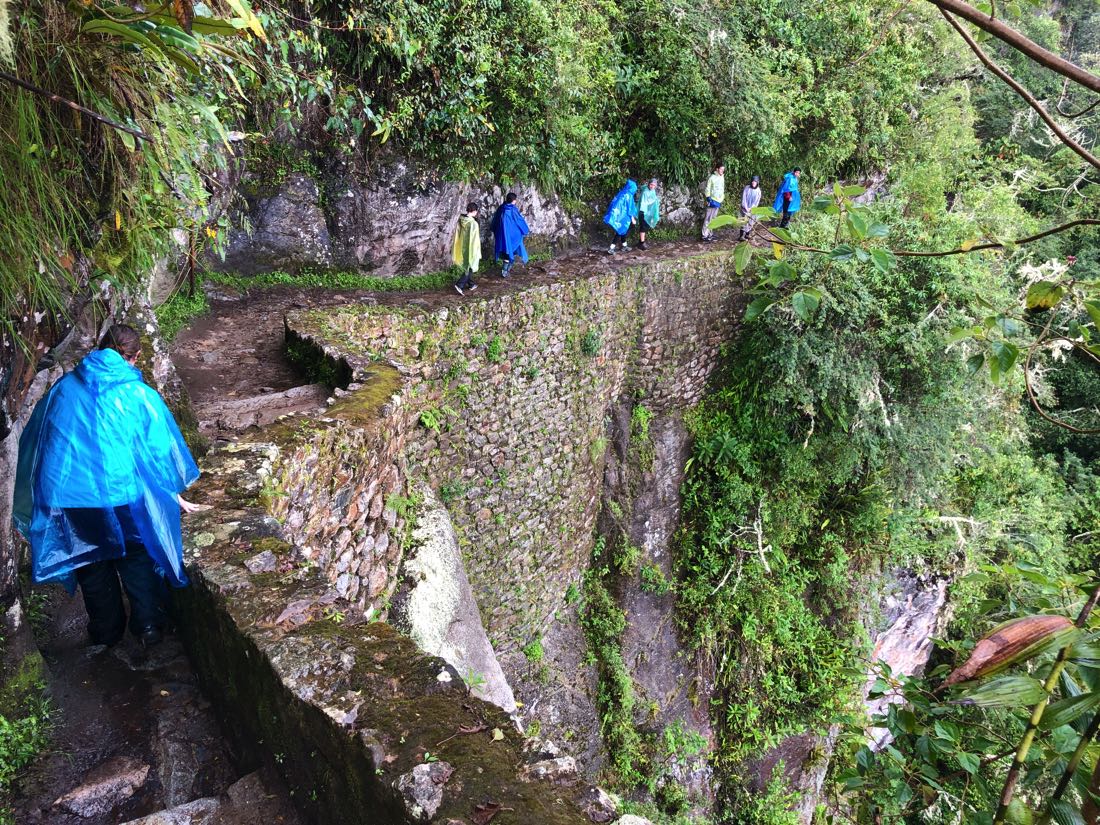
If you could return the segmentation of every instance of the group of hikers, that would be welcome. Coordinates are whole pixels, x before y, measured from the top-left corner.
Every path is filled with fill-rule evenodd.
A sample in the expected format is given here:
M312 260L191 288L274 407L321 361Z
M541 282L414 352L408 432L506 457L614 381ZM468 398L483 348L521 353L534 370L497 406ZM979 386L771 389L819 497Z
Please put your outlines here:
M628 235L633 226L638 226L638 249L647 250L646 236L655 229L660 219L659 181L653 177L638 195L637 183L629 178L611 201L602 219L613 232L607 253L614 254L617 248L628 251ZM523 240L530 230L517 204L517 194L509 192L489 223L494 239L494 261L502 260L501 276L507 279L517 257L526 263L529 258ZM453 243L452 258L461 273L453 288L461 295L478 288L473 278L481 263L481 237L477 217L481 207L475 202L469 202L460 218ZM702 240L707 243L716 240L710 225L725 202L725 164L717 163L704 188L705 209L702 230ZM801 202L799 183L801 172L797 167L785 174L772 207L779 217L779 227L787 227L793 214L800 210ZM761 202L760 178L755 174L743 188L740 206L741 225L740 240L748 240L758 221L753 211Z

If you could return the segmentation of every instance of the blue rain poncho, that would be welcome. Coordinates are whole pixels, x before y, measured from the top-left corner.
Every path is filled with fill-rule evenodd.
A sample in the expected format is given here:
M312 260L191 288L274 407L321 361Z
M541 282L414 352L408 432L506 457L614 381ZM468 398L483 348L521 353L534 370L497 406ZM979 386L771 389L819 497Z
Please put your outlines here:
M773 207L776 212L783 213L783 195L789 191L792 195L788 212L793 213L799 211L801 201L800 197L799 180L792 171L785 174L783 182L777 194Z
M58 582L75 591L75 570L90 563L124 557L126 540L138 540L145 546L159 573L176 587L188 584L183 565L179 496L200 474L174 419L160 395L144 383L140 372L113 349L95 351L53 386L36 407L20 439L18 465L13 506L13 522L31 545L33 581L37 583Z
M517 255L526 264L528 260L528 254L524 245L523 238L529 234L529 228L524 218L514 203L505 203L499 207L495 213L491 222L491 230L494 236L494 261L504 257L510 257L513 261Z
M640 212L646 223L651 228L655 228L659 222L660 214L660 199L656 190L647 187L642 190L639 207Z
M603 219L618 235L625 236L628 232L632 222L638 216L638 209L634 197L638 187L634 181L628 179L625 184L613 198L607 210Z

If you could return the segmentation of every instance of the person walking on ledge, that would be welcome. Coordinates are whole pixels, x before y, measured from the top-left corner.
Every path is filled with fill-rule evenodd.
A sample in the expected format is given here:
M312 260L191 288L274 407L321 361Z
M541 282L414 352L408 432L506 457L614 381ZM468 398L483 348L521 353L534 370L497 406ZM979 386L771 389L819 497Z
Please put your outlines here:
M472 291L478 289L473 280L473 273L477 272L481 257L480 229L476 218L479 210L478 204L470 201L466 206L465 214L460 217L453 244L452 255L454 263L463 272L453 288L462 296L466 290Z
M494 239L494 260L503 259L501 277L507 278L518 254L525 265L528 260L528 254L525 248L523 238L530 233L528 226L516 203L517 195L509 191L503 204L496 210L490 224Z
M645 189L642 190L639 207L639 248L643 250L647 249L646 240L647 233L655 229L660 217L660 198L657 190L659 181L655 178L650 180Z
M792 215L800 210L800 190L799 185L800 169L796 167L791 171L785 174L782 184L777 194L773 207L774 211L782 215L779 226L784 228L788 226Z
M135 364L142 349L139 335L131 326L115 325L108 330L99 347L53 386L36 407L20 439L13 509L14 525L30 544L32 575L34 583L61 582L72 595L79 583L89 618L88 631L91 644L113 645L122 640L127 624L121 589L125 590L130 606L129 629L146 646L158 643L167 624L166 582L180 588L188 583L183 563L180 512L200 509L179 496L200 475L198 469L172 415L159 394L145 383Z
M745 222L741 229L740 240L748 240L758 219L751 211L759 205L761 198L760 181L759 176L753 176L750 183L743 190L740 208L741 215Z
M705 213L702 231L702 239L707 242L711 242L716 239L710 229L710 223L716 217L725 197L724 184L724 174L725 168L723 163L719 163L707 180L705 191Z
M627 236L631 226L637 221L638 209L635 199L637 188L635 181L628 179L624 185L611 201L605 214L603 220L613 230L612 242L608 250L609 254L614 254L616 249L616 242L620 244L623 251L628 251Z

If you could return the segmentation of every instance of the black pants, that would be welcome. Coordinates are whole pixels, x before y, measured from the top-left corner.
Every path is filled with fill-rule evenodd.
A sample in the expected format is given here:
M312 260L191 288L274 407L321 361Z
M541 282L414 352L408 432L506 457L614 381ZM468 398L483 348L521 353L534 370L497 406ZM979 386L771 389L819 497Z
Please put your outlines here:
M472 274L472 269L466 268L462 275L456 283L457 286L461 289L469 288L470 286L474 285Z
M780 222L780 227L788 227L792 214L790 211L790 201L785 201L783 207L782 218Z
M157 573L152 559L139 539L128 508L120 507L116 511L125 539L125 555L120 558L96 562L79 568L75 572L89 618L89 637L92 644L113 645L122 639L128 622L121 593L124 588L130 605L129 628L135 636L148 627L163 629L167 622L166 606L167 594L164 579ZM81 510L67 509L66 513L79 539L90 545L116 544L102 510Z

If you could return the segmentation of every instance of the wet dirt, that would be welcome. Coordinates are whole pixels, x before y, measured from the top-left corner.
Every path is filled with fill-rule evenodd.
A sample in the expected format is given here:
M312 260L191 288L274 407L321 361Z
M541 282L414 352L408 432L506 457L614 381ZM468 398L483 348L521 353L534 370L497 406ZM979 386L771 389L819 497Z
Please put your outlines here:
M203 697L181 644L169 634L162 643L146 650L130 635L113 648L87 645L86 618L80 594L70 598L61 588L50 588L38 634L40 647L45 660L54 727L50 750L19 777L12 806L15 823L62 825L104 825L125 822L192 800L223 795L240 776L208 702ZM288 803L282 822L296 822Z

